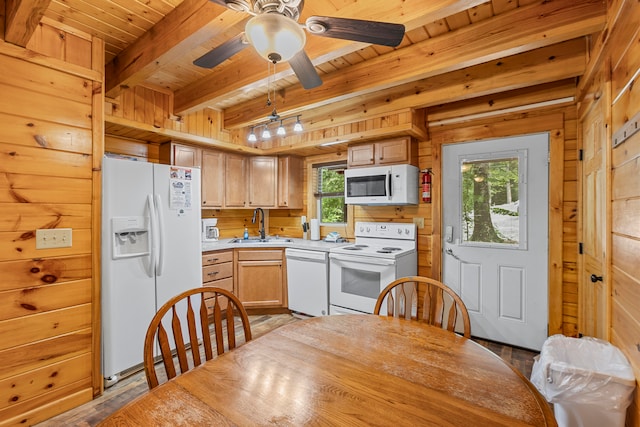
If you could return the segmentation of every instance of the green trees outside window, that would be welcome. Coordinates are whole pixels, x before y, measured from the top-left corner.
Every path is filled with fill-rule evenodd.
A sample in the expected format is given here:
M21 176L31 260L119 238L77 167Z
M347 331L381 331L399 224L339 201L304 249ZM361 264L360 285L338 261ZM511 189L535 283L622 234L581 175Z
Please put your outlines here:
M339 223L346 223L347 219L347 213L344 195L344 170L347 168L345 164L331 165L318 166L316 169L317 189L315 194L318 205L318 210L320 222L324 224Z

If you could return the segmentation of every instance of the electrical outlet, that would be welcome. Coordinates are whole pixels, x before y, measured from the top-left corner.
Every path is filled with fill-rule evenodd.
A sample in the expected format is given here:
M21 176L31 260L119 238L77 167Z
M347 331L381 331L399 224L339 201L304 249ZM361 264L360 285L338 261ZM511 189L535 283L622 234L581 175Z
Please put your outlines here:
M424 218L418 217L414 217L413 219L413 223L416 224L417 228L419 229L423 229L424 227Z
M72 247L72 228L60 228L56 229L36 229L36 249L45 249L51 248Z

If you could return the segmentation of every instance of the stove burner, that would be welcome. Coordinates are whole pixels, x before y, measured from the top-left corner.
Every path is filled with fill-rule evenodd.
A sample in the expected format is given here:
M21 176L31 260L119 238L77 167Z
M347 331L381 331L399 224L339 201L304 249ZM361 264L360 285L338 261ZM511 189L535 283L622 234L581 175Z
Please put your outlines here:
M359 248L364 248L368 247L368 245L362 244L355 244L354 247Z
M383 253L389 253L394 251L398 251L402 250L401 248L397 247L384 247L380 249L382 250L380 251L386 251Z
M353 246L348 246L343 248L344 250L357 251L362 250L362 247L360 247L357 245Z
M391 250L387 250L389 249L382 248L382 249L375 251L378 253L390 253L394 252Z

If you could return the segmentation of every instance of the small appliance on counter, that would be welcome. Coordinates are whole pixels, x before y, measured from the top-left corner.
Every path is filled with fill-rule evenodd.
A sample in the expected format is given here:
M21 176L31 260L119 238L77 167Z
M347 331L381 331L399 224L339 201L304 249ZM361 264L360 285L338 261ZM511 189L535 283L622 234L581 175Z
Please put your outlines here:
M334 231L335 232L332 232L328 233L324 240L324 241L328 242L339 243L343 243L347 241L347 240L341 237L339 233Z
M204 218L201 220L202 224L202 242L214 242L218 241L219 237L219 229L217 228L217 224L218 218Z

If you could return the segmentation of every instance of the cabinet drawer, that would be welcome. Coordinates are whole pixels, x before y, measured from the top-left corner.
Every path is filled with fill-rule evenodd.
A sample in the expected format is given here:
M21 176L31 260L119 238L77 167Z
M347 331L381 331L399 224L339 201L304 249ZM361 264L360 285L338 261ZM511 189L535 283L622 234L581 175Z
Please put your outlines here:
M206 253L202 255L202 263L203 267L205 266L223 263L227 262L231 262L233 259L233 253L230 249L229 251L214 252Z
M208 281L209 282L222 279L228 278L233 276L233 262L227 262L225 263L212 265L203 267L202 281L205 285L209 285Z
M230 277L218 280L209 282L204 285L205 286L212 286L224 289L230 292L233 292L233 278L231 277ZM211 293L205 293L205 299L209 299L212 295Z
M266 249L264 250L238 250L237 257L237 261L248 261L275 260L283 260L283 250L279 249L276 250L272 249Z

